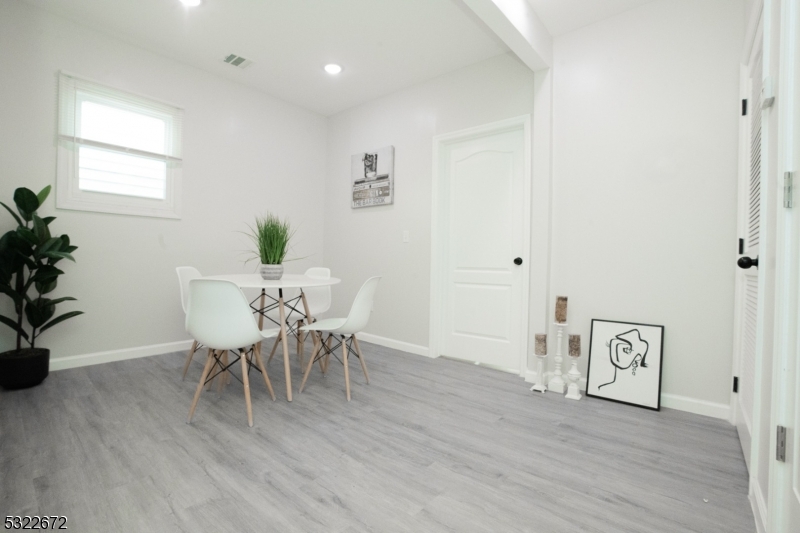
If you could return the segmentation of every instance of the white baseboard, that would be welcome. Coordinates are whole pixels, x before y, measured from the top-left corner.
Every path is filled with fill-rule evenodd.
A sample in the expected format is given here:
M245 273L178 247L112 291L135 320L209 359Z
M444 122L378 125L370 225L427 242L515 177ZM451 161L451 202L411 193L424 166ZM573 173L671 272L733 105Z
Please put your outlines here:
M187 351L191 348L192 340L174 342L100 352L56 358L50 360L50 370L54 371L111 362L151 356L180 351Z
M755 521L756 528L758 533L766 533L767 529L767 505L765 501L757 479L750 477L750 483L749 498Z
M661 398L661 406L720 419L730 420L730 405L702 400L666 393L662 393Z
M430 357L430 351L427 347L410 343L363 332L356 335L358 338L364 341L386 347L391 348L421 356Z

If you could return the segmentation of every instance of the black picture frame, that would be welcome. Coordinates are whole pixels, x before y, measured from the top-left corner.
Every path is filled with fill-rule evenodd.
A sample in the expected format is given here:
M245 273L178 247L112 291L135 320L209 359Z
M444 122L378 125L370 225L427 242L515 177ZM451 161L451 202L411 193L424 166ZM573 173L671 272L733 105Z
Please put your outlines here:
M657 411L661 409L661 392L665 327L661 325L599 319L592 319L587 370L586 396L592 397ZM637 370L641 379L636 380ZM653 359L657 359L657 364L653 364Z

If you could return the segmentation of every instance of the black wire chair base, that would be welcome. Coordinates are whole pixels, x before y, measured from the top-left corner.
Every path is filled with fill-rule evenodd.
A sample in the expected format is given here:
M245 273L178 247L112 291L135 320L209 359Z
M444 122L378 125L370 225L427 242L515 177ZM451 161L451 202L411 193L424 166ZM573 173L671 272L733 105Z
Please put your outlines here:
M268 313L280 307L280 300L265 292L263 292L250 302L250 307L254 313L260 315L279 327L281 326L280 322L267 315ZM287 334L296 336L299 335L299 330L294 324L300 320L307 321L307 315L302 311L298 309L298 304L302 299L302 291L301 295L284 301L284 308L289 310L285 315ZM255 304L263 297L270 298L272 302L262 308ZM293 315L297 315L297 319L292 320Z
M212 351L212 356L216 360L209 371L209 375L203 384L204 386L211 382L218 376L226 372L243 384L243 382L241 378L229 370L233 366L241 360L241 351L236 351L233 357L235 357L234 361L226 365L221 359L226 352L234 353L232 350L225 350L217 354L217 351ZM250 374L250 370L254 369L261 374L261 370L257 366L253 364L253 360L255 357L255 353L253 347L252 347L244 353L252 356L246 360L248 368L248 378ZM212 374L215 368L220 368L217 372Z
M357 350L353 350L353 338L352 334L349 338L345 336L341 336L341 340L334 334L328 334L328 338L332 337L336 340L337 344L329 348L326 342L322 340L322 332L320 332L320 343L322 347L315 357L312 365L328 355L333 355L334 358L342 364L345 364L343 362L335 352L339 348L345 343L350 354L353 354L360 359L361 357ZM325 353L322 353L324 348Z
M315 351L306 368L300 388L301 393L304 389L312 369L314 362L319 362L322 369L323 375L327 375L328 365L327 358L331 355L343 365L344 371L346 398L348 402L351 400L351 382L349 368L350 358L350 354L355 355L358 359L362 369L368 385L370 381L366 365L361 353L358 341L354 335L337 335L328 331L327 339L323 340L324 334L327 332L319 331L319 345L315 344ZM342 347L343 357L341 360L335 351ZM335 341L335 345L330 346L332 337ZM320 362L325 358L325 363Z

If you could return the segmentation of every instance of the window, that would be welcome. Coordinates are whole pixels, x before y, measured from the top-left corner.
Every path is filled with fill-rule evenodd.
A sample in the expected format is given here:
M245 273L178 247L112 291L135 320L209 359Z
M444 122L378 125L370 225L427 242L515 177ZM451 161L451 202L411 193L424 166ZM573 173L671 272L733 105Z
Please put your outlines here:
M59 82L59 132L56 206L60 208L180 219L180 182L181 166L182 110L173 106L118 90L62 73Z

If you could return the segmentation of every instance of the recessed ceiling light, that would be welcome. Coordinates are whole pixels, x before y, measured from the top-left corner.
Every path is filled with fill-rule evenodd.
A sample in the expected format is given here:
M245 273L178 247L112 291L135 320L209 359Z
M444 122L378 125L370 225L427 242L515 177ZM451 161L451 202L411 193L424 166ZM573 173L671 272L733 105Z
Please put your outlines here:
M334 75L339 73L342 71L342 67L340 65L334 64L329 64L324 67L324 68L327 73Z
M193 7L197 6L201 4L202 0L180 0L182 4L189 7Z

